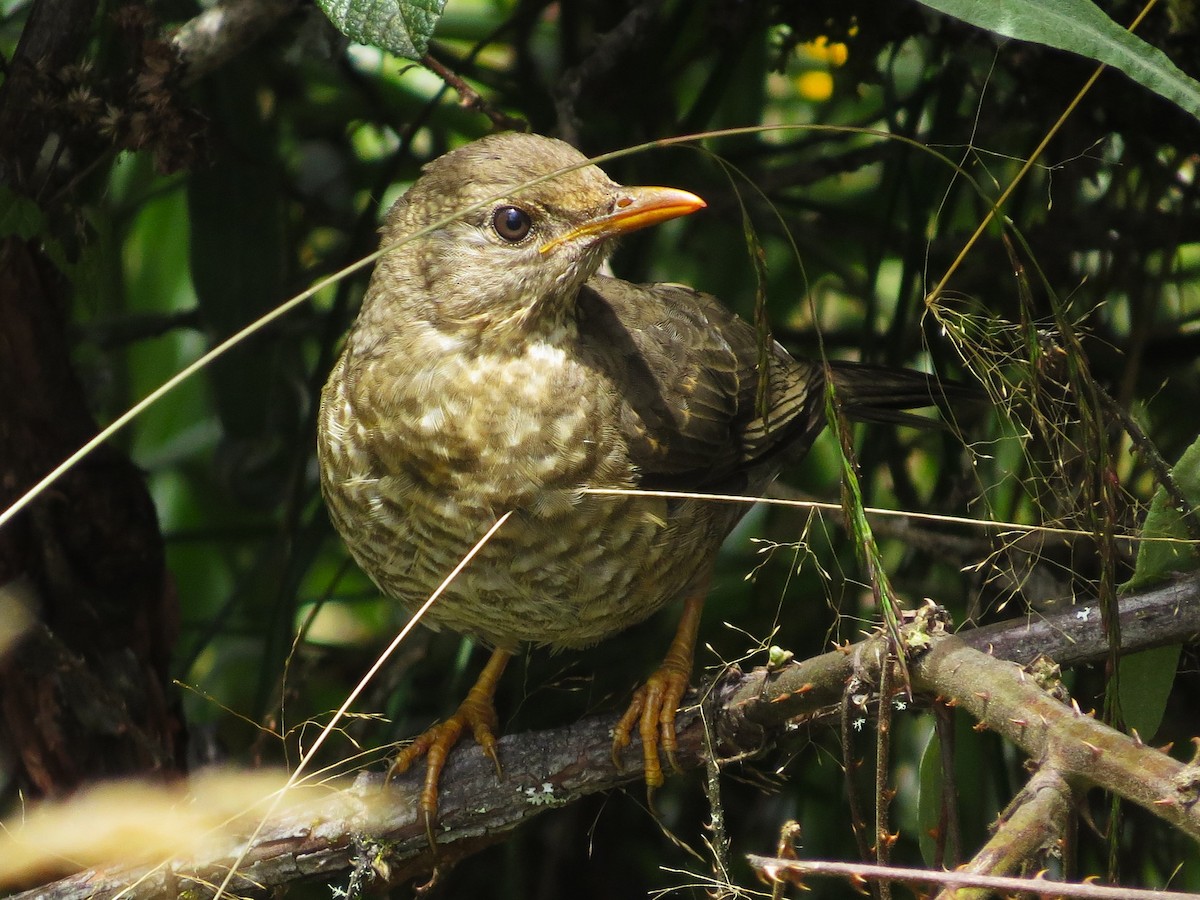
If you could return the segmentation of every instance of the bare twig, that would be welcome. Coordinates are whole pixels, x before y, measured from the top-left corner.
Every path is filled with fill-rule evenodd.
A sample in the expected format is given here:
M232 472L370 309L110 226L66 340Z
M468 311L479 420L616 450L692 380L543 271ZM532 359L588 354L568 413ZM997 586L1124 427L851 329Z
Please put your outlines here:
M422 57L421 63L433 72L458 94L462 107L481 113L489 118L497 129L529 132L529 123L523 119L511 117L491 104L454 71L439 61L429 52Z
M878 698L878 715L876 729L875 786L874 794L875 812L874 840L875 844L875 859L878 865L887 865L890 860L890 848L895 839L890 831L889 814L892 792L888 785L890 772L892 713L891 699L893 683L893 667L885 665L880 670ZM891 882L885 879L879 882L881 900L892 900Z
M898 880L910 884L941 884L953 888L980 887L990 896L998 892L1015 892L1045 897L1067 897L1087 900L1196 900L1197 894L1105 886L1086 883L1071 884L1040 879L1026 879L896 867L826 861L803 861L748 855L748 862L771 880L781 880L801 884L804 875L819 874L874 881L880 879Z

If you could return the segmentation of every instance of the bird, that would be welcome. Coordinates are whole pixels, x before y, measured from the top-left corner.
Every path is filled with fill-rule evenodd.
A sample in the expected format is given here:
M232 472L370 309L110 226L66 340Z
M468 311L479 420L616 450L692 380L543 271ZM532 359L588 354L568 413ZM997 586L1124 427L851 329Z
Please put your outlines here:
M379 256L357 317L321 395L317 441L321 487L331 519L355 560L381 591L411 611L422 605L500 517L509 516L427 610L424 624L473 636L492 650L483 671L453 715L428 729L393 759L392 774L425 758L426 772L418 806L429 824L437 815L438 784L447 754L468 729L500 771L494 696L506 663L524 645L579 649L603 641L672 604L683 603L679 626L660 667L639 687L614 730L614 760L640 735L647 789L663 784L662 754L674 765L676 711L687 689L704 598L716 552L748 506L707 500L695 494L760 495L786 462L803 456L825 426L829 380L844 409L860 419L935 403L935 382L925 373L795 358L774 341L761 361L758 331L711 295L681 285L632 283L601 273L620 236L706 208L704 199L680 188L620 186L570 144L533 133L498 133L470 142L431 161L385 216Z

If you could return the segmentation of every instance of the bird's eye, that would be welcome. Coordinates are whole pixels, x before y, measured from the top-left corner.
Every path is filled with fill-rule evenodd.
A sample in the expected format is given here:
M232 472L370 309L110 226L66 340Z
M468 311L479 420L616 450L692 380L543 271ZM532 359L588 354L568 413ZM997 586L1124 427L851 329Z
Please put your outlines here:
M517 243L524 239L530 232L532 224L531 216L524 210L514 206L502 206L495 210L492 219L492 225L497 234L504 240L511 243Z

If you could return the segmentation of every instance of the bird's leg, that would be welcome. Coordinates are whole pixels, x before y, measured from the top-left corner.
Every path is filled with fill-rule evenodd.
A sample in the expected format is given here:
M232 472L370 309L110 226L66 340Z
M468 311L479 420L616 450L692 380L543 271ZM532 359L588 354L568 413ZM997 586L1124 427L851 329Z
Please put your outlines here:
M628 709L613 730L613 760L619 766L620 752L631 743L631 730L636 722L643 746L645 783L650 791L662 785L664 780L658 752L661 747L673 769L677 771L675 719L680 702L689 684L694 651L707 585L703 585L688 595L676 634L661 665L634 694Z
M404 772L423 755L426 760L425 780L419 799L419 808L424 817L432 842L432 823L436 820L438 805L438 783L449 752L459 740L464 729L469 726L476 742L493 762L500 777L502 772L496 749L497 716L493 702L500 678L512 654L508 650L496 649L492 654L473 686L451 717L428 728L394 758L387 774L388 779Z

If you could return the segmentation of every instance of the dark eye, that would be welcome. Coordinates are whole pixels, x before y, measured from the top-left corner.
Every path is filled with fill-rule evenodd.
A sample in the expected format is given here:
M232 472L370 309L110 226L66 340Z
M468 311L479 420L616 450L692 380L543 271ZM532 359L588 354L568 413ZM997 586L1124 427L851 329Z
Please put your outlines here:
M533 225L530 216L526 211L514 206L501 206L493 214L492 223L494 230L503 240L513 243L521 242L529 233Z

